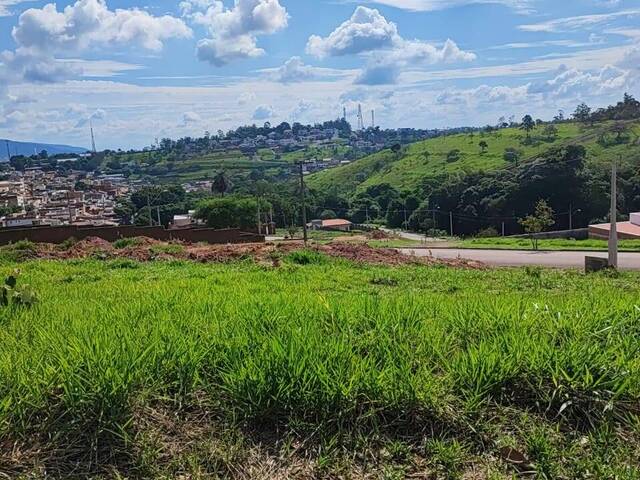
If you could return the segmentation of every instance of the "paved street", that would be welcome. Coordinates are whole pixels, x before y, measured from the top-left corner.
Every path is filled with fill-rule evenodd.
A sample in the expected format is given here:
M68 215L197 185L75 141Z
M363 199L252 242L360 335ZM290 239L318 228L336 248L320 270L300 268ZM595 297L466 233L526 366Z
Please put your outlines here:
M545 252L506 250L480 250L458 249L400 249L404 253L419 256L427 256L431 254L437 258L447 259L464 258L483 262L490 265L507 266L514 266L537 265L547 267L572 268L584 268L585 256L590 256L606 258L607 252L569 252L565 251ZM640 270L640 253L619 253L619 269Z

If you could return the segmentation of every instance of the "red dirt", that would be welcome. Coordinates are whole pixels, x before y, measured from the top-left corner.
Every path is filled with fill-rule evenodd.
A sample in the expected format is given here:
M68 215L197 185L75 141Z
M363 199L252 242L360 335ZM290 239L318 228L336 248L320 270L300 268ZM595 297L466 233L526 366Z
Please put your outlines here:
M48 244L37 244L35 258L52 259L68 259L96 257L102 259L115 259L120 258L143 261L182 259L206 263L225 263L248 258L260 263L280 265L280 257L294 251L304 249L302 242L289 242L277 243L212 245L177 242L163 242L147 238L139 238L134 245L118 249L108 242L99 238L92 237L81 241L66 249L60 246ZM426 265L441 265L454 267L478 269L485 267L481 263L461 259L457 260L439 260L432 257L418 257L406 255L392 248L375 248L359 243L331 243L326 245L312 244L308 248L322 253L328 256L364 263L382 265L405 265L409 264Z

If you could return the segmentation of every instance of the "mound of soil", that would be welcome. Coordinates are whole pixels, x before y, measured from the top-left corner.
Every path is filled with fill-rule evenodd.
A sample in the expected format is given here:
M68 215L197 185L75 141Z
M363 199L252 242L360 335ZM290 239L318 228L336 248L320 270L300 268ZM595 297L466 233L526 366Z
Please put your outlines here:
M226 263L243 259L251 259L262 264L272 264L276 266L280 264L279 259L282 255L305 248L302 242L212 245L175 242L169 243L144 237L138 238L134 244L121 249L116 249L108 242L96 237L91 237L81 241L66 249L50 244L37 244L34 258L67 259L96 257L104 259L121 258L144 262L156 260L169 260L176 259L189 260L204 263ZM441 260L430 257L417 257L404 254L395 249L387 248L372 248L365 243L333 242L325 245L313 244L306 248L334 257L362 263L382 265L405 265L410 264L433 265L443 265L464 268L484 268L483 264L462 259L450 260Z

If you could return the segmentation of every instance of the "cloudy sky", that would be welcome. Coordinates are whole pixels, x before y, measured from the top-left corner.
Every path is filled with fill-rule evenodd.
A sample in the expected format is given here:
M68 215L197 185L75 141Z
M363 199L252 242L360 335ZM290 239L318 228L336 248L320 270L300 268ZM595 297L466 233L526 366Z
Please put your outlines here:
M338 118L344 106L353 124L358 103L368 112L375 108L377 123L383 127L438 127L495 124L500 116L529 114L548 119L561 107L570 111L580 100L599 107L620 98L626 90L640 98L640 0L223 0L78 0L47 3L42 1L0 0L0 136L18 140L89 145L89 120L95 126L98 148L143 147L158 137L196 136L249 123L312 122Z

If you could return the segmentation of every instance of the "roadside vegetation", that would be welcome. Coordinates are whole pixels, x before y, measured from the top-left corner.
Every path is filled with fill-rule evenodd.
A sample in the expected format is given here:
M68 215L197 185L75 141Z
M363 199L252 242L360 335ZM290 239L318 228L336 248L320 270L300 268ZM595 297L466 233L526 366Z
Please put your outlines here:
M305 250L283 254L269 266L246 258L224 264L202 264L179 260L140 263L129 259L22 262L20 280L37 292L37 303L0 308L0 476L37 478L262 478L408 477L508 479L528 471L539 478L639 478L640 454L638 334L640 285L638 273L583 274L534 268L505 270L357 264ZM8 275L17 265L4 260L1 267Z
M446 243L447 245L456 248L488 248L505 249L528 250L532 249L531 240L527 238L473 238ZM538 250L564 250L607 251L609 243L605 240L591 239L584 240L564 239L539 239L538 244ZM640 240L619 240L619 251L640 252Z

